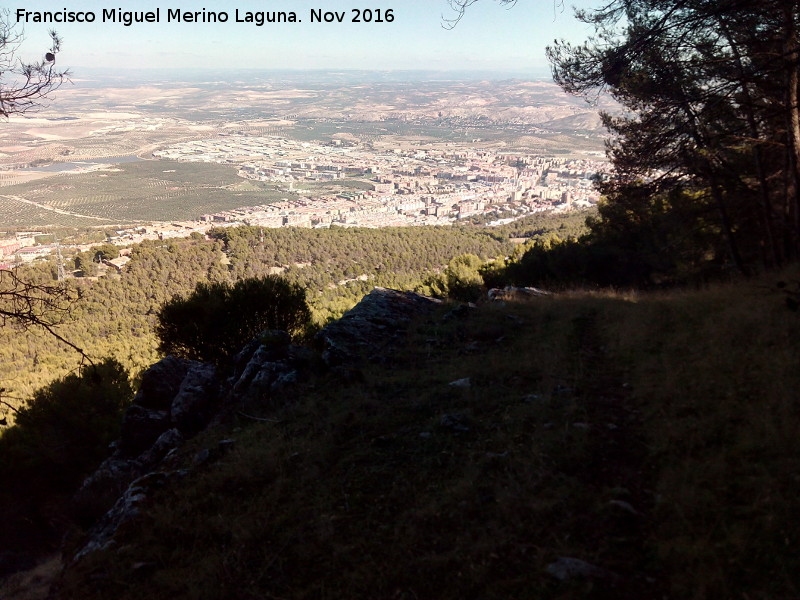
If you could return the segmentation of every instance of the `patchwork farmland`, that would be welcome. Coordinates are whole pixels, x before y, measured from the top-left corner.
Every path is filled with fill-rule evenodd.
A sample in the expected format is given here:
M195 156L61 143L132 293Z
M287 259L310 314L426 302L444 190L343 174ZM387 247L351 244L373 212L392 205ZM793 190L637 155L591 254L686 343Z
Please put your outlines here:
M265 204L294 196L290 193L262 187L239 185L243 182L236 174L235 167L225 165L186 163L160 160L120 164L110 169L81 174L63 174L36 181L3 187L0 197L0 226L7 227L49 225L84 227L95 225L196 219L202 214L234 209L241 206Z

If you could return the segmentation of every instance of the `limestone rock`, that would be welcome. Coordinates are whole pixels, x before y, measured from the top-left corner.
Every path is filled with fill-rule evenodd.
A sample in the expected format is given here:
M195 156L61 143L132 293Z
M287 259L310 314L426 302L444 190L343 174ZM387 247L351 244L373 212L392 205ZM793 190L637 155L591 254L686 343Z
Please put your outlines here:
M161 410L151 409L134 402L125 412L123 417L119 442L117 452L121 457L134 458L152 446L161 434L171 427L171 419L168 410Z
M140 387L134 399L134 404L147 408L159 410L168 410L184 379L192 364L199 364L189 360L177 358L173 356L168 356L154 364L143 373Z
M252 355L250 359L239 376L235 381L233 385L233 391L236 393L242 393L247 391L254 383L258 386L264 386L268 387L274 379L271 374L285 372L289 370L288 363L275 357L272 351L263 347L259 347Z
M289 375L294 374L294 381L297 381L296 373L286 361L280 361L276 362L265 362L256 366L251 363L248 367L249 372L255 373L246 385L239 386L239 401L247 402L253 400L259 401L270 397L272 393L288 385L291 381L286 379ZM283 382L281 385L277 382Z
M299 375L297 371L293 370L280 374L272 383L269 390L274 393L282 391L291 386L299 382Z
M214 365L199 363L194 363L190 367L181 383L179 388L171 403L170 411L172 423L183 433L191 435L201 430L211 419L219 394L219 382Z
M114 505L90 531L86 542L73 558L73 563L78 561L86 555L96 551L105 549L113 545L115 535L121 526L133 520L141 514L141 507L155 489L162 487L168 479L169 475L162 472L154 472L139 478L132 482L125 492Z
M184 435L193 435L203 428L212 417L219 394L219 382L213 365L168 356L151 366L142 376L142 383L131 406L127 409L123 418L121 434L116 453L119 457L132 459L147 451L163 433L176 426Z
M172 450L180 446L184 440L184 436L177 428L173 428L166 431L156 440L152 446L138 457L137 461L142 469L152 468L160 463L161 460Z
M464 433L470 431L469 420L465 415L458 413L444 414L440 419L439 426L440 428L452 431L458 433Z
M463 378L450 382L448 385L452 387L463 388L467 388L471 387L471 379L468 377Z
M525 298L550 296L552 292L533 287L521 287L507 286L504 288L493 288L487 291L487 296L490 301L494 301L517 300Z
M339 320L329 324L317 335L323 346L323 360L330 366L356 363L363 354L373 357L385 356L384 351L405 329L414 317L428 313L440 305L441 301L412 292L406 292L381 288L375 288Z
M282 359L286 357L289 350L291 339L287 332L282 330L264 330L252 340L238 353L233 357L232 362L235 371L239 371L251 361L256 351L259 351L263 361L273 361Z
M623 500L613 499L608 502L609 507L621 512L621 513L626 514L633 516L638 517L642 516L641 513L634 508L633 505L628 502Z
M84 519L90 520L105 512L133 480L158 467L165 456L172 450L181 445L185 437L196 433L205 426L212 417L218 398L219 383L213 366L197 362L168 357L155 364L144 373L141 388L123 416L119 440L114 445L116 451L87 478L73 499L76 510Z
M116 456L112 456L104 461L91 475L84 480L80 489L73 497L73 505L76 513L83 522L90 523L103 514L126 489L130 482L141 475L141 466L136 460L120 458Z

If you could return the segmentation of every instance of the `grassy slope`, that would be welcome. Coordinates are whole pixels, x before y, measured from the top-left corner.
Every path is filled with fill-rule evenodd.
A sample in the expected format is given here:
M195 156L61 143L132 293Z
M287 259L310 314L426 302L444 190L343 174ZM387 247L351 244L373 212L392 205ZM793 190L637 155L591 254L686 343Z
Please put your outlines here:
M797 402L800 317L786 309L779 294L750 283L700 292L634 297L581 294L531 302L484 306L462 319L421 321L391 361L365 369L363 381L347 384L324 377L289 395L286 408L247 407L280 422L235 424L233 430L208 434L185 450L186 459L221 435L236 438L235 450L159 495L147 517L125 533L119 548L68 572L62 581L64 598L195 598L199 599L302 598L615 598L787 598L800 596L800 558L795 550L800 532L800 421ZM579 557L622 576L619 580L558 582L545 572L547 565L559 556ZM454 388L448 382L470 376L471 388Z

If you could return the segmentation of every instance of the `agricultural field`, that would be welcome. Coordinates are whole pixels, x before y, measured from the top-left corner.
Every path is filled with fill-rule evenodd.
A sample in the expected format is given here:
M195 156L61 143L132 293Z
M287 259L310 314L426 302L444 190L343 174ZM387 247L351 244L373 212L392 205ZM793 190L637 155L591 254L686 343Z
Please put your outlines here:
M61 174L39 181L3 187L0 197L0 227L52 225L83 227L89 225L128 224L140 222L186 220L196 219L205 214L246 206L264 204L293 197L292 193L277 190L269 186L242 186L243 180L237 176L235 167L224 165L176 162L158 160L120 164L110 169L81 174Z
M602 142L598 136L591 133L581 135L542 130L534 126L516 125L479 124L472 122L465 124L455 120L446 120L436 123L409 123L400 119L376 122L349 122L342 120L300 120L292 127L269 128L279 133L267 133L306 142L329 142L334 136L349 135L361 143L372 143L376 149L417 146L423 143L457 143L472 147L486 147L497 148L506 147L548 154L556 154L602 150Z
M35 114L13 116L0 131L0 227L17 228L58 226L78 228L199 219L200 215L295 198L295 194L272 185L249 184L237 176L234 165L176 163L152 160L152 152L183 142L229 136L277 136L310 143L348 142L377 153L426 147L435 149L466 148L516 151L567 158L584 158L602 153L604 136L597 111L614 109L605 98L595 107L563 94L553 83L538 81L466 81L416 73L412 82L411 74L246 72L231 79L231 73L207 73L171 79L162 73L84 74L73 85L60 90L53 104ZM313 194L334 193L344 188L365 189L366 183L356 181L320 185L304 183L297 188ZM66 173L73 163L94 162L92 172Z
M41 225L69 227L83 227L101 224L93 220L55 212L22 201L18 198L0 195L0 222L2 226L13 229L35 227Z
M75 116L63 117L55 116L50 112L35 117L17 116L10 118L0 133L0 167L8 169L69 161L109 159L136 155L147 158L158 145L172 143L194 138L199 135L214 135L221 130L213 124L198 124L181 119L164 117L147 117L137 113L124 112L118 108L108 111L92 112L76 107Z

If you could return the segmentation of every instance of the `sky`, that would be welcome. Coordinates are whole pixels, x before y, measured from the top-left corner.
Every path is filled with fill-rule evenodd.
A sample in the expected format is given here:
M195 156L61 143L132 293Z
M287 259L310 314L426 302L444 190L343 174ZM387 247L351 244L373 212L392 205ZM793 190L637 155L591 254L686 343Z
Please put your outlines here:
M576 0L571 4L557 0L520 0L512 7L503 6L496 0L477 0L453 30L444 28L444 20L454 15L446 0L275 0L264 1L174 0L135 1L117 0L62 0L58 2L39 0L14 0L8 5L10 23L24 33L25 40L17 54L25 60L39 59L48 48L47 30L54 28L64 40L57 64L78 74L81 68L126 69L134 68L209 69L243 68L274 69L478 71L542 76L549 73L544 47L558 37L580 42L591 33L587 26L575 20L572 7L587 8L600 4L595 0ZM34 23L34 14L17 21L17 10L36 12L94 12L94 23ZM159 11L159 23L135 23L130 26L103 20L103 9L122 11ZM267 23L259 27L254 23L236 22L236 9L243 20L248 12L295 11L300 23ZM228 22L166 22L169 9L228 13ZM390 9L394 18L393 22L352 23L356 9L370 8L375 18L379 9L384 17ZM344 14L344 22L311 23L311 9Z

